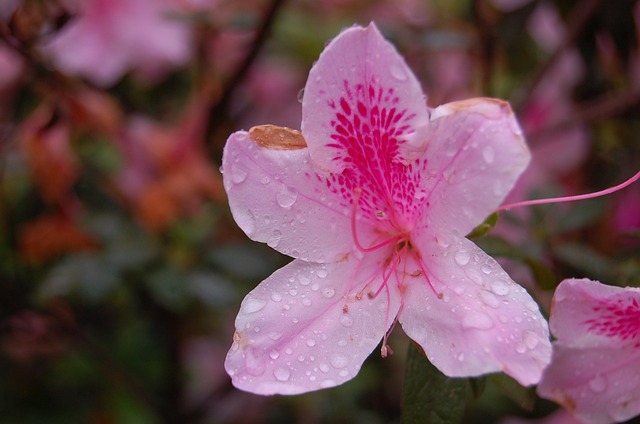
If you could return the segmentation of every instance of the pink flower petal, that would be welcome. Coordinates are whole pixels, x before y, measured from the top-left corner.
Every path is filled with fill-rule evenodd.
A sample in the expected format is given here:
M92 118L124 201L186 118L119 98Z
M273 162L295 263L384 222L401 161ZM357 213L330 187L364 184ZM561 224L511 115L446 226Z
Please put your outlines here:
M429 161L428 170L431 178L426 181L426 190L431 193L427 199L429 207L423 217L425 224L443 231L454 231L463 236L484 220L488 215L496 210L529 162L530 155L519 127L508 103L493 99L478 98L448 103L437 108L432 112L428 142L424 156Z
M640 288L623 288L604 285L598 282L585 279L569 279L563 281L555 291L550 326L556 338L552 362L546 370L537 390L540 396L553 400L562 405L585 423L598 423L621 422L640 414L640 325Z
M541 397L553 400L566 408L584 423L601 423L622 422L640 414L640 374L638 368L640 361L640 350L631 351L613 346L605 347L573 348L557 344L554 348L551 365L547 368L537 390Z
M253 240L267 243L270 247L290 256L314 262L329 262L341 259L353 249L350 221L346 216L352 209L342 204L322 179L318 178L310 165L308 149L282 150L272 150L261 147L250 139L247 132L241 131L233 134L227 142L223 156L224 183L232 213L239 226ZM366 224L362 224L361 230L366 231Z
M554 295L550 325L553 334L563 346L574 347L626 346L639 343L640 337L640 288L623 288L610 286L586 279L566 279L558 287Z
M425 136L428 123L428 114L425 97L414 75L392 45L384 39L374 24L370 24L367 28L355 27L345 30L327 46L310 72L304 91L302 107L302 131L308 144L314 165L324 171L338 173L355 162L370 166L374 174L380 172L394 160L405 162L413 158L427 140Z
M487 255L474 244L464 238L447 240L441 239L440 244L428 241L424 238L415 240L419 245L427 268L430 284L408 284L404 299L404 308L398 318L408 336L421 345L430 361L445 374L452 377L475 376L492 372L503 371L524 385L538 383L543 369L549 362L551 351L547 326L535 302L523 288L512 281L495 260Z
M358 372L364 360L378 344L392 322L400 305L398 289L391 289L389 297L381 295L372 299L367 296L355 296L359 286L354 280L364 281L375 276L371 270L376 270L368 257L363 264L352 258L335 264L322 265L296 260L277 271L246 296L236 320L236 334L224 366L237 388L259 394L295 394L338 385L353 378ZM381 276L374 283L380 285Z

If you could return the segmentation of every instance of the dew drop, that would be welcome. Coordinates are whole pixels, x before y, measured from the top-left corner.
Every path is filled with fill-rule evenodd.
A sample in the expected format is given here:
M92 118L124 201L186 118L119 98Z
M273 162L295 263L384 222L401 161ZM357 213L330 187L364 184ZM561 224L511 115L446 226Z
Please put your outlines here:
M274 377L278 380L283 382L288 381L290 377L290 373L289 369L283 367L279 367L274 370Z
M322 291L322 295L326 298L332 298L335 294L335 289L334 289L330 287L324 287Z
M234 164L231 168L231 176L232 180L235 184L239 184L243 182L246 178L248 174L247 170L245 168L238 164Z
M298 276L298 280L301 285L304 286L308 285L311 281L310 277L308 275L304 274L299 274Z
M337 369L345 368L348 364L348 359L346 356L339 354L333 354L330 359L330 362L333 367Z
M319 366L320 371L324 373L325 373L329 372L330 368L328 364L324 363L321 363Z
M455 253L454 258L455 262L460 266L464 266L468 264L470 260L470 254L465 250L460 250Z
M277 247L277 246L282 238L282 232L276 229L272 233L271 237L268 239L267 244L268 246L273 248Z
M483 149L482 153L483 159L489 164L490 164L494 161L495 157L495 152L493 147L491 146L487 146Z
M252 212L248 209L240 209L235 211L234 212L234 217L238 225L247 235L251 237L255 231L256 227L256 220Z
M291 355L293 352L294 351L290 348L286 348L285 351L285 352L287 355Z
M312 302L311 301L309 298L305 298L302 300L302 304L305 306L310 306Z
M533 349L537 346L539 341L537 336L534 332L530 331L529 331L525 334L524 341L524 342L527 348L532 349Z
M461 354L458 354L457 358L459 362L463 362L465 358L465 357L464 353L459 353Z
M489 306L493 308L497 308L500 304L500 302L496 296L492 293L486 290L482 290L479 295L482 302Z
M499 321L504 324L508 322L508 320L507 316L501 314L501 315L498 316Z
M508 283L502 280L494 280L490 285L490 287L491 291L497 295L502 296L504 296L508 294L510 290Z
M319 285L318 283L314 283L313 285L312 283L311 290L313 291L317 291L319 289Z
M589 381L589 386L591 390L597 393L603 392L606 388L607 387L607 383L605 379L602 375L598 374L593 379Z
M297 295L298 292L297 289L293 288L290 290L289 291L289 295L293 297Z
M462 325L464 328L468 328L485 330L489 329L493 327L493 321L491 317L485 313L481 312L473 312L463 317L462 321Z
M283 185L281 189L276 196L277 203L283 208L288 209L294 204L297 199L297 192Z
M272 350L269 354L270 358L274 360L278 358L279 356L279 352L275 350Z
M275 341L281 338L282 337L282 333L272 332L268 334L268 336L271 340Z
M264 175L260 180L261 183L265 185L269 183L271 180L270 176Z
M328 271L324 268L322 268L318 270L316 274L319 278L323 279L327 277L328 273Z
M299 355L297 359L298 359L299 362L304 362L305 358L304 355Z
M242 308L241 308L243 313L250 314L258 312L266 306L266 302L262 300L253 298L246 298L242 304Z
M342 315L339 321L341 322L339 323L345 327L351 327L353 324L353 318L349 315Z
M320 387L323 388L327 388L332 387L336 385L336 383L335 381L330 379L326 379L320 383Z
M342 339L338 342L338 346L340 347L344 347L347 346L347 341L343 339Z
M391 74L396 80L401 81L405 81L407 78L407 74L403 67L401 65L397 64L392 64L389 68L389 70Z
M525 344L521 343L516 343L515 348L515 350L516 352L521 354L526 352L527 349L526 348Z
M316 343L315 339L309 338L306 342L307 346L312 347L316 345Z
M275 302L280 302L282 299L282 295L279 293L275 292L271 294L271 299Z

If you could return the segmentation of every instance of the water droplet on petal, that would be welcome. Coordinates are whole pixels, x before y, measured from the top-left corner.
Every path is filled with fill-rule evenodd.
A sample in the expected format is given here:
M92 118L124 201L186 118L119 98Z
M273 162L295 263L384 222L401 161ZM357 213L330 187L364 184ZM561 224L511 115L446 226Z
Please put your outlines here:
M348 359L346 356L339 354L333 354L330 359L330 362L333 367L337 369L345 368L348 364Z
M280 302L282 299L282 295L279 293L275 292L271 294L271 299L275 302Z
M493 321L491 317L485 313L481 312L471 312L463 317L462 322L462 326L465 328L469 328L485 330L489 329L493 327Z
M527 349L526 350L526 346L522 343L516 343L515 347L515 351L518 353L525 353Z
M330 287L324 287L322 291L322 295L326 298L332 298L335 294L335 289L334 289Z
M297 289L293 288L289 291L289 295L293 297L295 297L296 296L298 292Z
M279 352L275 350L272 350L269 354L270 358L274 360L278 358L279 356Z
M495 157L495 151L493 147L491 146L487 146L483 149L482 153L483 159L489 164L490 164L494 161Z
M470 260L470 254L466 251L464 250L460 250L455 253L454 258L455 261L459 266L463 266L468 264Z
M267 245L272 248L278 247L277 246L282 238L282 232L277 229L273 231L271 236L267 242Z
M264 175L260 180L261 183L265 185L269 183L271 180L270 176Z
M405 81L407 78L407 74L403 67L401 65L397 64L392 64L389 68L389 70L391 74L396 80L401 81Z
M327 277L328 273L328 271L326 269L322 268L318 270L316 274L318 277L323 279Z
M340 324L344 326L345 327L351 327L353 324L353 318L349 315L342 315L340 319Z
M525 345L530 349L533 349L538 345L539 341L538 337L534 332L530 331L529 331L525 334L524 341Z
M457 358L459 362L463 362L465 357L464 353L459 353L457 357Z
M247 170L242 166L238 164L234 164L231 168L231 176L232 180L235 184L239 184L243 182L246 178L248 174Z
M311 281L310 277L308 275L304 274L299 274L298 276L298 280L301 285L304 286L308 285Z
M508 283L502 280L494 280L490 285L490 287L491 291L497 295L504 296L508 294L510 290Z
M601 393L602 392L606 389L607 385L607 381L606 380L602 375L598 374L593 379L589 381L589 386L591 390L597 393Z
M246 298L242 305L241 309L243 313L248 314L255 313L261 310L266 306L266 302L262 300L253 298Z
M302 304L305 306L310 306L312 303L310 299L309 298L305 298L302 300Z
M319 366L320 371L324 373L327 373L330 369L329 365L325 363L321 363Z
M255 231L256 227L256 221L254 216L249 209L239 209L233 212L234 218L239 227L250 237L252 236Z
M315 339L309 338L306 342L307 346L312 347L316 345L316 343Z
M292 190L285 186L283 186L276 196L276 200L281 207L288 209L294 204L297 199L297 191Z
M290 373L289 369L283 367L279 367L274 370L274 377L278 380L283 382L288 381L290 377Z
M496 308L500 305L500 302L496 296L492 293L486 290L482 290L479 295L482 302L491 307Z
M272 332L268 334L268 336L271 340L275 341L281 338L282 337L282 333Z

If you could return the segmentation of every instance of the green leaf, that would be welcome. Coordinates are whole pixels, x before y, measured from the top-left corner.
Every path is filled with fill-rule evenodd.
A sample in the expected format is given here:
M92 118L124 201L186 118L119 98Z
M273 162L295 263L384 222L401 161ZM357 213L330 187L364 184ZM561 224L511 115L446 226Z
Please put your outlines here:
M575 243L567 243L553 247L553 252L557 258L579 271L585 276L605 282L610 281L615 281L616 279L612 272L614 265L611 260L591 248L587 246Z
M481 237L487 234L496 224L498 220L498 213L494 212L486 218L484 222L473 229L465 238L472 239Z
M467 402L471 394L471 389L467 379L453 378L447 377L431 364L418 348L411 343L409 349L405 374L402 401L403 422L407 424L446 424L461 423Z
M507 397L510 399L523 409L530 412L534 409L536 397L535 388L526 388L510 377L501 373L499 374L493 374L489 376L490 381Z

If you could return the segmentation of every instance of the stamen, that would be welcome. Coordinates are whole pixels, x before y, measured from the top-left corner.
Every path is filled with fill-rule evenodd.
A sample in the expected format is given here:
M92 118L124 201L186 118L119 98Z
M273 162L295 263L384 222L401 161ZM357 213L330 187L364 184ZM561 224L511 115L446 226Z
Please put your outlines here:
M414 254L416 260L427 282L436 296L439 298L442 298L442 293L438 293L436 290L429 277L429 274L424 264L421 259L421 257L416 254Z
M626 181L620 184L610 188L592 193L572 196L553 198L537 199L519 202L500 206L497 210L498 211L508 210L517 207L567 202L590 199L610 194L619 190L623 189L640 179L640 171Z
M362 192L362 189L358 187L354 189L355 196L353 200L352 208L351 225L352 236L357 249L365 253L374 251L383 247L391 243L398 241L401 237L399 234L373 246L369 247L364 247L360 242L357 235L356 226L357 221L356 218L357 209Z
M392 355L394 352L388 344L388 339L393 330L398 322L398 318L402 312L404 305L402 302L400 308L395 318L389 329L383 337L382 345L381 350L381 354L382 358L386 358L388 355Z

